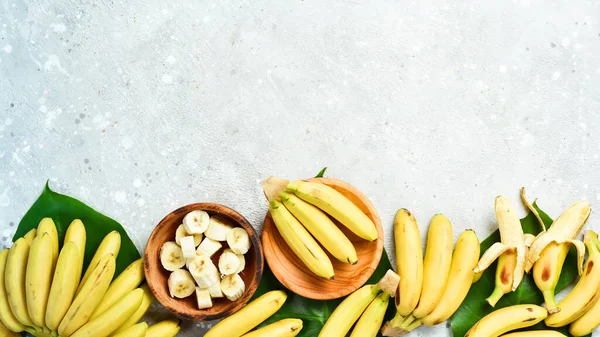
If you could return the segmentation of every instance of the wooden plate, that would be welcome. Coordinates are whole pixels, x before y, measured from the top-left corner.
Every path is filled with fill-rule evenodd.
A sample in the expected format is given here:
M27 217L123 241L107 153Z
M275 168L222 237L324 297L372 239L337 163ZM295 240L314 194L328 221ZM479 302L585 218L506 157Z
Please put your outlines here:
M184 319L200 321L209 321L222 318L230 315L242 308L255 292L261 279L264 265L264 260L262 248L258 235L255 230L244 217L232 209L222 205L210 203L197 203L182 207L167 215L156 227L149 238L144 255L144 264L146 279L151 290L158 301L169 310L178 316ZM225 298L213 299L213 307L201 310L197 308L197 301L195 293L185 299L172 298L169 293L167 283L170 273L162 267L159 256L162 245L168 241L175 241L175 232L186 214L194 210L204 210L211 216L219 217L236 227L243 227L248 233L251 240L251 248L245 255L246 266L240 275L246 285L246 291L240 299L232 302ZM222 242L223 248L211 257L216 266L222 249L227 248L227 242Z
M379 263L382 254L384 241L382 225L379 217L371 202L359 190L345 182L331 178L314 178L308 180L326 184L344 195L362 210L374 223L378 231L378 239L373 242L369 242L356 236L345 227L335 220L334 221L354 245L357 252L358 262L355 266L338 261L325 250L333 263L335 274L334 280L329 280L316 276L300 261L280 235L269 213L265 217L262 235L262 240L265 257L270 268L278 280L287 288L295 293L308 298L320 300L326 300L338 298L348 295L359 288L371 277Z

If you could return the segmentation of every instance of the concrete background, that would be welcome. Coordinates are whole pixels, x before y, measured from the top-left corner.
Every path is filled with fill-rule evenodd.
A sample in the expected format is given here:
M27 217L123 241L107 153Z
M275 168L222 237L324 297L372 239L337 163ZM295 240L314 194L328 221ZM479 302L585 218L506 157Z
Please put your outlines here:
M503 193L517 200L518 190L523 185L553 217L581 197L600 204L599 132L600 128L600 1L519 0L515 1L262 1L142 1L0 0L0 234L5 246L23 214L38 196L47 178L55 190L76 197L121 222L141 250L153 227L166 213L182 205L202 201L222 203L238 210L259 229L267 208L258 182L270 175L298 178L309 177L328 165L328 176L344 179L364 191L376 205L386 228L386 248L392 253L391 224L395 211L402 206L412 210L424 226L435 212L444 212L454 223L456 236L465 228L475 228L482 239L495 229L492 198ZM443 326L416 330L414 336L447 336L449 331ZM181 336L198 336L193 324L187 325ZM593 213L588 225L599 230L597 213Z

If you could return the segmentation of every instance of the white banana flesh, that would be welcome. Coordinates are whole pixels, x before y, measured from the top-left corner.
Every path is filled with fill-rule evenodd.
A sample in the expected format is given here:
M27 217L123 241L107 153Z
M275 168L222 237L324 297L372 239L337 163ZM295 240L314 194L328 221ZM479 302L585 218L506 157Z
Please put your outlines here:
M210 220L208 229L205 233L205 236L213 240L218 241L226 241L228 234L232 229L234 227L221 220L217 218L213 217Z
M181 249L183 256L184 259L191 259L195 257L196 255L196 250L194 238L193 236L186 236L180 239L180 243Z
M211 308L213 305L210 293L208 289L196 288L196 293L198 309L204 309Z
M177 269L172 272L169 277L168 282L168 287L171 297L178 298L182 299L190 296L194 293L195 287L194 280L191 275L187 270L181 269Z
M174 271L181 268L185 265L185 261L181 247L174 242L170 241L164 243L161 248L160 253L160 257L161 263L164 269L168 271Z
M205 237L201 244L199 246L195 253L198 255L205 255L209 256L209 257L213 255L222 248L222 246L221 242L213 240L207 237Z
M227 238L227 242L230 248L237 254L246 254L251 246L250 239L248 234L245 229L237 227L233 229L228 233Z
M241 265L241 262L237 254L236 254L230 249L225 249L222 253L219 259L218 265L220 273L223 275L229 275L238 273Z
M208 228L210 220L210 217L208 213L204 211L197 210L189 213L184 217L183 221L183 225L187 233L192 234L201 234L205 232Z
M210 259L207 255L199 255L194 258L189 265L189 270L194 280L195 280L199 287L204 288L208 288L220 280L219 272Z
M241 298L245 291L245 285L243 280L238 274L229 275L224 277L221 281L221 289L224 295L231 301L235 301Z
M190 234L187 232L182 223L182 225L178 226L177 231L176 229L175 242L180 245L181 245L180 240L181 238L186 236L190 236L190 235L194 237L194 243L196 248L200 243L201 243L203 238L203 234Z

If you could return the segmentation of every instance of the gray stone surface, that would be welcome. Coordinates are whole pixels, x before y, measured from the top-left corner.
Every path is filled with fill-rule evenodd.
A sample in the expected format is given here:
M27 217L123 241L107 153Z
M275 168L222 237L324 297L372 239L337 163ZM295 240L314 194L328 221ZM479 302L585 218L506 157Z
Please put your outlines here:
M56 190L76 197L121 222L142 250L154 225L167 213L184 204L201 201L223 203L240 211L259 229L267 208L258 183L270 174L294 178L313 176L322 166L329 166L328 175L348 181L363 190L372 200L384 221L387 249L392 250L391 222L395 211L402 206L412 210L424 226L433 214L443 211L454 222L456 237L463 228L475 228L482 239L494 230L493 197L502 193L517 199L518 188L525 185L553 217L580 197L600 204L599 156L600 108L600 1L533 0L501 1L240 1L34 1L0 0L0 234L5 245L25 211L39 195L47 178ZM419 329L415 336L445 336L450 334L444 326ZM193 324L187 324L180 336L201 336ZM595 212L587 226L599 229ZM158 317L164 313L156 306L151 316Z

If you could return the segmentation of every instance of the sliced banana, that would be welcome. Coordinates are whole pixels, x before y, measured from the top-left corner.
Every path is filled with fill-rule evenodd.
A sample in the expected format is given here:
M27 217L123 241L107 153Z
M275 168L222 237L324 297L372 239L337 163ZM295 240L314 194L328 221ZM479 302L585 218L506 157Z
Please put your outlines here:
M168 282L168 286L171 297L180 298L180 299L188 297L194 293L195 287L194 280L191 275L187 270L181 269L177 269L172 272L169 277Z
M219 282L220 276L218 271L216 267L212 262L208 255L199 255L194 258L189 264L189 270L197 285L202 288L208 288L214 284L214 283Z
M215 284L214 284L208 288L209 293L212 298L220 298L224 297L224 296L221 290L220 282L215 282Z
M216 241L227 241L227 236L229 232L233 227L220 219L213 217L210 220L209 226L206 232L205 231L205 236L210 238Z
M180 239L180 244L184 259L191 259L195 257L196 255L196 248L194 242L194 237L192 236L185 236Z
M224 295L231 301L235 301L239 299L244 294L245 290L245 285L243 279L237 274L233 274L224 277L221 281L221 289Z
M178 227L176 231L175 240L177 244L181 245L180 240L183 237L187 236L192 235L187 232L184 227L183 224L179 226ZM195 234L193 235L194 239L195 247L197 247L201 242L203 238L203 234Z
M237 254L246 254L250 247L250 239L248 234L245 229L239 227L233 229L228 233L227 238L227 242L230 248Z
M227 275L236 274L238 271L241 263L238 255L234 253L231 249L225 249L219 258L218 264L219 270L222 275Z
M210 220L210 216L204 211L197 210L189 213L184 217L183 221L183 225L187 233L192 234L201 234L205 232L208 228Z
M198 309L203 309L210 308L213 306L211 296L208 289L196 288L196 295L197 299Z
M240 264L237 272L238 274L242 272L245 268L245 256L241 254L237 254L238 259L240 260Z
M207 237L205 237L201 244L199 246L196 252L197 255L206 255L211 256L219 250L222 246L222 244L218 241L213 240Z
M174 271L181 268L185 265L185 261L182 250L175 242L170 241L164 243L161 248L160 253L160 257L161 263L166 270L170 271Z

